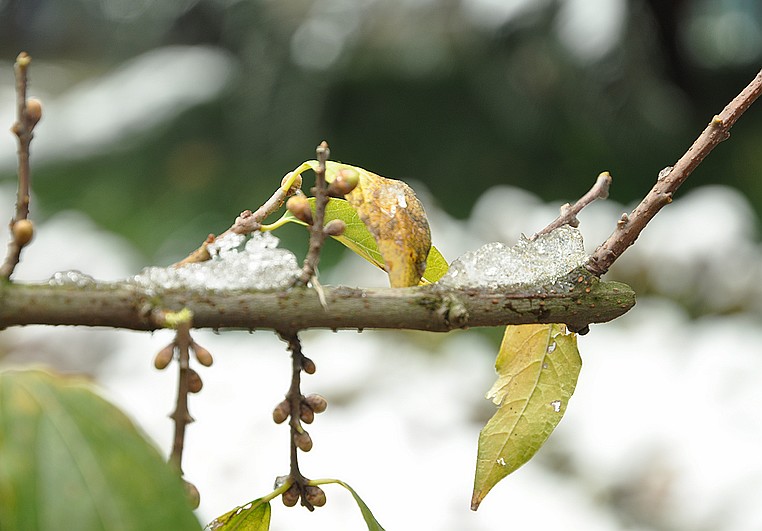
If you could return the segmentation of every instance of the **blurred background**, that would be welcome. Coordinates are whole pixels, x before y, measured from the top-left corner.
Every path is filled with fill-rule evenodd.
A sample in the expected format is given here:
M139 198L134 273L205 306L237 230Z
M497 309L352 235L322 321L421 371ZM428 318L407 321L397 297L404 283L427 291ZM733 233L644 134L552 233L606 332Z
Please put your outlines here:
M18 279L44 279L56 270L76 268L106 279L133 274L145 265L174 263L211 234L227 229L241 210L261 205L287 172L312 156L323 138L331 145L333 158L412 183L431 217L434 242L449 260L490 240L513 242L521 232L532 234L553 218L560 204L578 198L604 169L615 176L610 200L585 211L581 227L591 250L611 232L618 217L646 193L663 167L673 164L713 116L754 77L762 63L762 3L754 0L179 0L0 0L0 125L14 121L13 60L22 49L32 54L30 94L43 100L44 114L32 145L33 185L32 215L41 229L18 270ZM762 107L753 107L689 180L607 277L631 283L641 300L629 315L580 339L585 368L567 417L538 458L497 487L476 515L467 510L477 431L492 411L481 395L489 388L499 331L450 335L375 333L333 336L311 331L304 349L326 368L315 387L336 407L317 421L316 449L309 456L323 475L338 475L359 489L387 529L490 529L507 522L524 529L760 529L762 470L757 448L762 440L762 355L762 255L758 235L762 203ZM285 388L288 364L277 340L259 334L210 336L201 344L217 346L222 358L198 400L198 425L189 434L189 477L202 490L202 520L262 494L285 467L284 431L269 424L269 411ZM41 360L66 369L89 371L166 449L170 428L157 399L170 410L172 383L151 371L149 351L159 349L169 338L124 333L30 328L3 333L4 364ZM321 270L327 282L384 285L383 277L330 244ZM230 436L240 455L205 433L212 422L229 431L219 405L247 399L259 408L253 421L239 417L250 406L228 407L241 429ZM11 134L0 136L0 190L9 219L15 186L15 144ZM352 507L336 504L303 521L327 529L358 529L362 524ZM303 228L286 226L275 234L301 258L307 245ZM302 510L278 515L272 529L292 529ZM230 397L230 377L252 376L239 384L246 399ZM358 460L369 461L369 477L359 481ZM136 351L146 350L141 368L135 369ZM385 433L371 440L347 434ZM283 466L269 470L280 451Z

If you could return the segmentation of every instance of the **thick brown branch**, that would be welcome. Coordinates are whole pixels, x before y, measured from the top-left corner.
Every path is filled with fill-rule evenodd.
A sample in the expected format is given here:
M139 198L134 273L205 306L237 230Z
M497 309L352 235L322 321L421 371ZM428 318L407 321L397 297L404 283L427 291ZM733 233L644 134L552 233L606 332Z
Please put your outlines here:
M587 267L590 271L599 276L605 273L620 255L635 242L641 232L661 208L671 202L674 193L692 172L717 145L728 138L730 129L740 117L762 93L762 71L760 71L751 83L725 107L721 113L715 116L689 149L676 163L673 168L666 168L660 172L657 182L643 200L629 215L624 214L617 224L617 228L605 242L591 255Z
M271 329L284 331L311 328L350 329L376 328L389 329L412 329L445 332L457 328L535 323L565 323L574 328L582 328L589 323L607 322L623 314L635 304L635 295L629 286L614 282L601 282L592 275L584 273L570 277L567 287L554 290L489 290L481 288L450 289L436 284L409 288L393 288L365 289L327 286L322 289L326 303L325 309L316 290L301 287L279 292L193 292L176 290L150 294L132 284L95 284L83 287L40 284L8 284L0 286L0 327L33 324L102 326L140 330L154 330L162 327L161 311L189 308L194 314L193 327L204 328Z

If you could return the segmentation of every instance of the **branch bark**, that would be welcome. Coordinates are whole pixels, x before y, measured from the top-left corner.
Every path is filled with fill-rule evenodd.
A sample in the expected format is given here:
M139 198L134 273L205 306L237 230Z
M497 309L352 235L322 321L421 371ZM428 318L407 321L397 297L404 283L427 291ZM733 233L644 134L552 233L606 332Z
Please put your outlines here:
M762 72L761 70L745 89L729 103L719 115L715 115L708 125L684 155L671 167L665 168L660 172L656 183L642 201L629 215L623 214L611 236L590 255L587 268L599 277L607 272L613 263L627 248L633 244L646 226L662 207L672 202L673 194L712 150L730 136L730 129L740 117L762 93Z
M327 286L323 288L326 305L324 309L316 291L305 287L295 287L281 292L207 291L175 290L152 294L130 283L96 283L86 286L11 283L0 286L0 327L35 324L101 326L141 330L155 330L163 327L164 312L189 308L194 314L194 328L271 329L285 332L309 328L352 329L376 328L387 329L411 329L443 332L459 328L535 323L565 323L575 330L583 329L589 323L607 322L625 313L635 304L635 294L629 286L615 282L603 282L584 270L571 273L566 282L542 290L523 288L490 290L482 288L451 289L435 284L409 288L389 288L369 289Z

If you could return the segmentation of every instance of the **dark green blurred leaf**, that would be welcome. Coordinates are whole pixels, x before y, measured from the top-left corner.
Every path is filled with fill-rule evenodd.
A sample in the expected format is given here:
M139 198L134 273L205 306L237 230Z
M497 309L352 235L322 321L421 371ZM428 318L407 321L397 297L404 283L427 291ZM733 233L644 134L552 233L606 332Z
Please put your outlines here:
M7 371L0 373L0 529L17 531L36 530L52 531L71 530L85 531L112 530L186 530L201 529L187 502L182 482L122 412L95 394L85 380L55 376L41 371Z

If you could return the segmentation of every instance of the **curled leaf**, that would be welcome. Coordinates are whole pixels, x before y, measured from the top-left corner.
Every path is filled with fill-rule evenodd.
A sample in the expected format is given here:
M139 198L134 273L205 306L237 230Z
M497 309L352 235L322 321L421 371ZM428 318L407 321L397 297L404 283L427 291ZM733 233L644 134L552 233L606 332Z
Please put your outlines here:
M564 414L569 400L575 388L581 367L581 361L574 334L567 334L565 324L533 324L507 327L496 361L497 380L486 396L498 406L498 410L481 431L479 438L477 462L471 507L474 511L494 485L528 461L546 441Z
M352 206L375 240L392 287L404 287L417 285L423 276L431 245L431 237L429 225L423 207L410 187L404 182L383 177L358 167L331 161L326 162L326 181L330 183L343 173L359 174L358 185L349 193L345 195L346 201ZM317 161L308 161L314 171L317 166Z
M335 219L343 220L346 226L343 234L334 238L367 261L381 269L386 270L384 259L380 252L375 239L355 209L346 200L331 198L326 206L325 219L326 224ZM426 267L420 282L425 283L435 283L447 272L449 266L446 260L437 248L432 245L426 260ZM296 218L293 213L287 211L280 219L267 228L276 228L286 223L291 222L306 226L304 222ZM314 213L315 198L308 198L309 203Z

